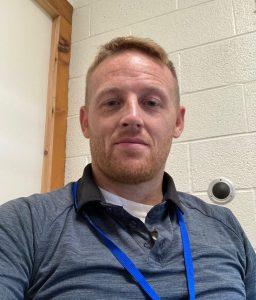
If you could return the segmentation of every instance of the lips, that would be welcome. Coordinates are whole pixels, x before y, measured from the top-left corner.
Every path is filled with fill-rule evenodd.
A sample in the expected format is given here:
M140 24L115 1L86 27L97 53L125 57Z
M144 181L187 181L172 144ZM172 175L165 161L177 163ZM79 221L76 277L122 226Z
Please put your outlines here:
M147 144L144 140L137 138L123 138L118 140L113 144L136 144L147 145Z

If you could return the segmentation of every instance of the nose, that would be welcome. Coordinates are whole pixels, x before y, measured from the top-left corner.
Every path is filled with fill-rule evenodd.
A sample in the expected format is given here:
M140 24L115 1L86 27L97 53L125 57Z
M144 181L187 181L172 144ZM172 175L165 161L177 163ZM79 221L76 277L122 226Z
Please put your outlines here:
M143 125L143 121L141 109L137 97L129 97L126 101L124 106L123 109L123 114L120 122L122 127L130 127L134 129L140 129Z

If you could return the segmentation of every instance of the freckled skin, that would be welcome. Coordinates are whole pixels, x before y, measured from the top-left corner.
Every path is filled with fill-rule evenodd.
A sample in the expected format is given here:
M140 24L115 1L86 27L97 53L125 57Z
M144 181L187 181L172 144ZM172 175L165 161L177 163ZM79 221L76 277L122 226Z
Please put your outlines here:
M178 104L178 91L177 82L168 68L159 61L137 51L128 51L105 59L92 73L89 83L89 106L81 108L80 117L81 126L85 137L90 139L93 172L97 183L102 187L110 191L132 200L135 193L137 202L150 203L149 194L155 195L154 201L159 202L162 195L161 188L165 163L169 153L173 138L179 137L183 130L185 109Z

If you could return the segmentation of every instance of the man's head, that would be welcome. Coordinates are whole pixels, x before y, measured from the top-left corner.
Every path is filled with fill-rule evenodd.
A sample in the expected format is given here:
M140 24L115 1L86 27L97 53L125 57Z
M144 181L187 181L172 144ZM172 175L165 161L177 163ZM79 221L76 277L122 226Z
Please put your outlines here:
M100 50L88 70L86 78L86 83L85 104L88 105L90 97L90 79L92 74L97 67L101 62L107 58L121 53L127 51L132 50L136 50L140 52L153 58L158 60L168 67L174 78L177 80L177 76L175 68L171 60L169 60L168 56L164 49L159 45L152 40L144 38L131 36L125 37L118 37L113 39L109 42L101 46ZM178 83L177 86L177 99L179 102L179 96Z
M87 105L81 108L80 115L81 126L85 137L90 139L93 171L96 176L117 182L129 184L134 184L148 181L157 176L162 176L173 138L179 137L183 129L185 108L179 106L178 85L176 75L173 65L169 61L163 49L152 42L149 42L154 45L153 49L159 48L161 55L154 55L158 50L144 51L149 40L130 38L119 38L105 45L91 67L87 79ZM141 41L140 48L134 46L134 40ZM117 47L116 43L121 46Z

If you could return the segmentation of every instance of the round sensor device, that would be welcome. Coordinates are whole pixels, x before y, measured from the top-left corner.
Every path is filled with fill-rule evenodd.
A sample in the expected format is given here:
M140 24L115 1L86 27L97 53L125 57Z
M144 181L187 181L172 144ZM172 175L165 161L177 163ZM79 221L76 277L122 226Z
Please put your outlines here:
M213 180L210 184L208 190L208 195L211 200L220 204L226 203L230 201L234 198L235 194L235 190L234 185L229 179L225 178L222 178L224 177Z

